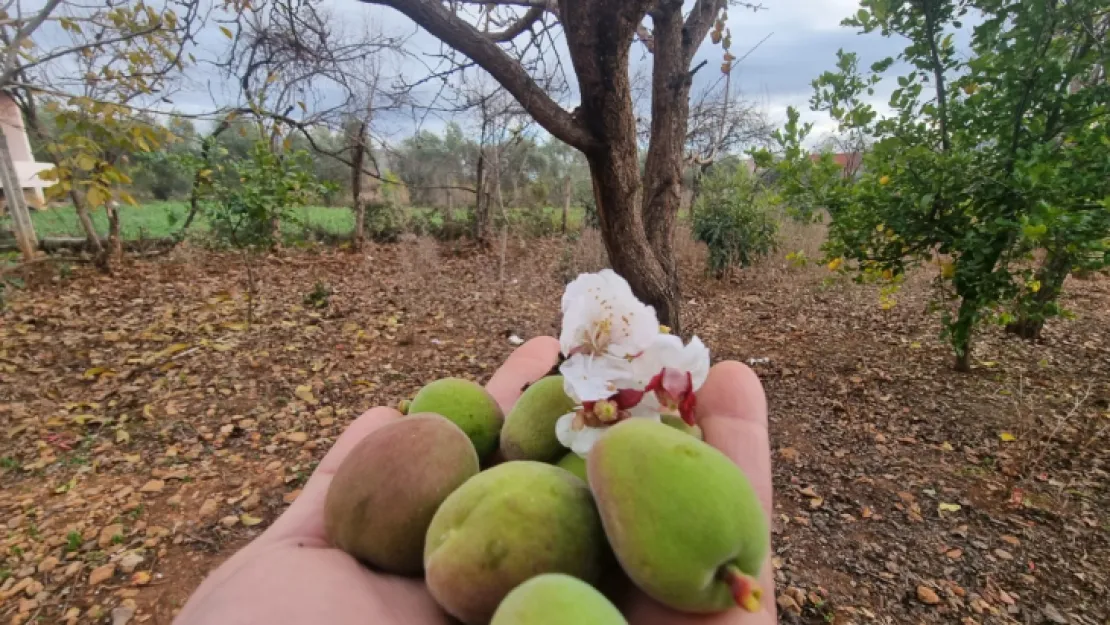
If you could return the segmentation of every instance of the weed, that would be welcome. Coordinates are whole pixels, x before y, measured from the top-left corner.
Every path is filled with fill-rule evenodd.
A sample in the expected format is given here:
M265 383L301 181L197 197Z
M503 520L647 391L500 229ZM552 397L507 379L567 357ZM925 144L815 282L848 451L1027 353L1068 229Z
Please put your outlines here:
M82 534L76 531L71 531L66 536L66 543L65 548L66 552L76 552L81 548L82 542Z
M313 290L304 296L303 301L304 305L311 308L320 309L328 307L330 296L334 293L329 285L321 281L317 281L314 286Z

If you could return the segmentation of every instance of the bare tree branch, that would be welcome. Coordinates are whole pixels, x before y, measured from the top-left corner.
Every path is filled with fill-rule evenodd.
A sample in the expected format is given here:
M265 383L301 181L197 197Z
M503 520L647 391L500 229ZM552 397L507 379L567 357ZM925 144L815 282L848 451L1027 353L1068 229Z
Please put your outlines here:
M498 42L503 42L510 41L531 28L532 25L541 18L546 9L539 7L533 7L526 12L525 15L515 21L502 31L486 33L486 35L491 41Z
M524 69L519 63L473 26L450 12L436 0L362 0L370 3L388 6L404 14L422 26L432 34L471 59L488 72L512 94L538 123L559 139L580 149L587 150L596 145L597 140L582 123L551 98Z

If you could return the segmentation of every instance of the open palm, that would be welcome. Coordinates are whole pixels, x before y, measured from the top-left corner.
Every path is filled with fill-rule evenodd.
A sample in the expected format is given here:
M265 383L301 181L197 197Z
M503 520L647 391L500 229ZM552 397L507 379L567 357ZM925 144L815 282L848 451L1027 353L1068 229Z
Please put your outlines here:
M239 624L294 625L325 622L334 625L437 625L451 622L429 595L423 581L372 572L345 553L329 545L324 532L323 511L328 486L338 466L354 446L372 431L401 415L390 408L374 408L353 422L323 459L297 500L268 530L225 562L200 585L175 621L176 625ZM756 376L744 365L728 362L715 365L699 394L698 415L708 442L725 452L746 471L760 495L765 510L771 511L770 465L764 394ZM636 591L628 594L621 607L632 625L683 625L688 624L761 625L775 622L770 564L764 567L761 582L765 591L764 611L753 615L736 610L714 617L693 617L669 611ZM486 386L507 413L525 385L547 374L557 359L559 346L553 338L535 338L515 351Z

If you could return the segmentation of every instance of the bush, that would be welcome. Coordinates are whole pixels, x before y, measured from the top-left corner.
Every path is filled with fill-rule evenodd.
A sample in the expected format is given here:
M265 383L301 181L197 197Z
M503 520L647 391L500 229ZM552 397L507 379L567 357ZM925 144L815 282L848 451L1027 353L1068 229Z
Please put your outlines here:
M707 174L702 184L702 190L695 208L693 226L694 237L707 245L709 252L707 263L709 271L717 278L722 278L731 266L749 266L754 260L776 250L778 225L774 213L774 203L771 194L761 187L743 166L729 167L716 167Z
M206 208L213 233L219 239L237 247L247 247L276 244L275 224L294 220L292 209L305 204L309 198L324 188L311 177L311 157L302 151L274 154L265 142L257 142L249 155L220 165L222 175L213 182Z
M516 231L522 236L530 238L540 238L553 236L561 232L561 224L556 218L554 213L542 207L524 208L510 213L510 229Z
M389 243L396 242L405 229L405 213L402 208L392 203L368 203L365 208L365 222L364 227L367 237L379 243Z

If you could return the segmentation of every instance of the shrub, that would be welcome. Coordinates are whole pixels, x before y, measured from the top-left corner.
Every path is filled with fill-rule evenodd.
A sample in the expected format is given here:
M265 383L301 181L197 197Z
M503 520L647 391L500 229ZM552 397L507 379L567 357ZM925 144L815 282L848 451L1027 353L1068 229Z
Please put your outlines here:
M274 244L277 231L274 225L293 219L292 209L305 204L310 197L321 192L324 187L315 182L311 173L311 156L306 152L298 151L274 154L265 142L256 142L247 158L233 160L220 166L223 174L213 183L207 210L213 233L220 239L236 247Z
M724 167L718 166L706 174L694 213L693 230L694 237L707 245L709 252L707 263L709 271L717 278L723 277L730 267L748 266L757 258L767 255L776 249L778 226L774 214L772 195L760 186L743 166Z
M561 231L560 224L555 218L555 214L542 207L524 208L510 214L510 229L514 230L524 237L539 238L553 236Z
M365 208L365 219L364 226L366 234L370 239L380 243L389 243L396 242L405 229L405 213L402 208L390 202L383 203L370 203Z

